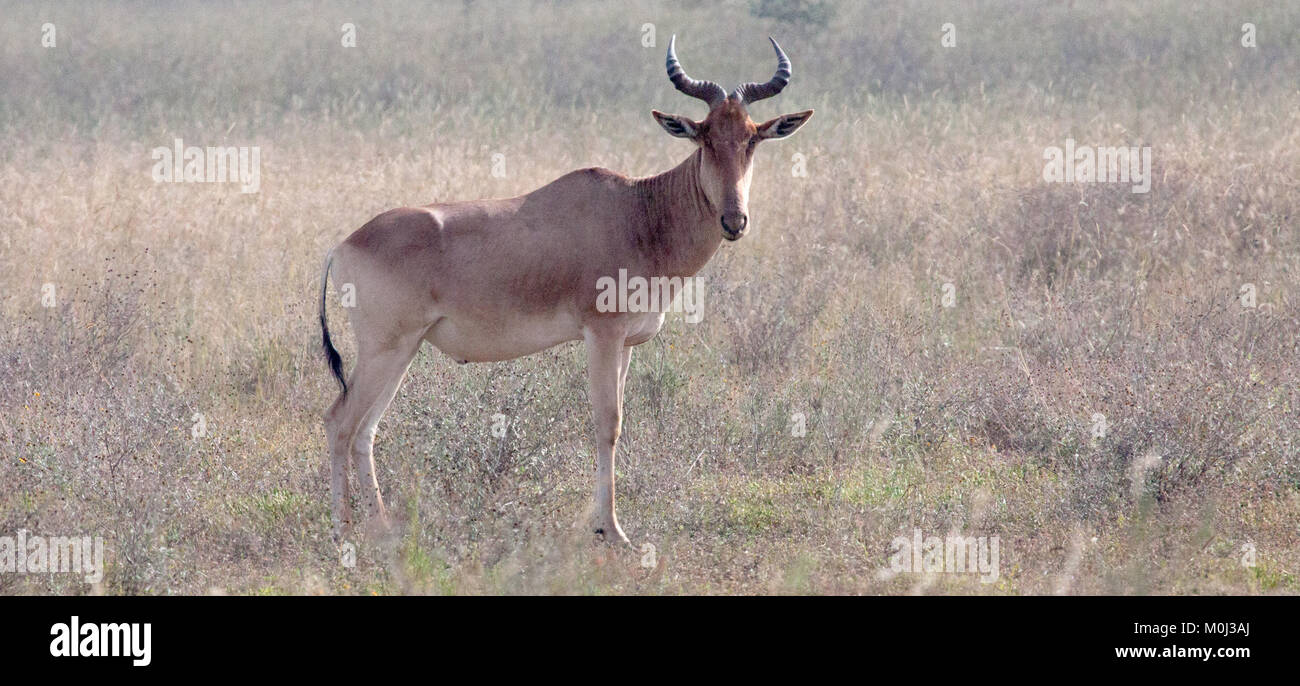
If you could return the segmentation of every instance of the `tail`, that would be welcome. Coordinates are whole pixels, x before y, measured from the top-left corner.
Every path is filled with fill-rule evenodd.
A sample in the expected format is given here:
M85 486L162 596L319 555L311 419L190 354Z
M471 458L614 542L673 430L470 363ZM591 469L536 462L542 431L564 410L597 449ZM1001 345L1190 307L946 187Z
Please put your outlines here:
M322 344L331 371L338 381L342 388L342 392L345 396L347 392L347 385L342 370L341 356L332 343L327 323L326 306L326 300L329 274L333 258L333 249L330 250L325 259L321 290L319 316L322 333Z

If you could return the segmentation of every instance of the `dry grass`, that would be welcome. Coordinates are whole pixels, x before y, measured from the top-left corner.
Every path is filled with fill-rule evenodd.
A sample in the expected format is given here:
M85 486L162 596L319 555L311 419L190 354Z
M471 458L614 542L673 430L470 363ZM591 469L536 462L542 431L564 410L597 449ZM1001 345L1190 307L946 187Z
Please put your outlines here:
M1294 593L1300 590L1296 210L1300 203L1300 6L1248 1L1194 10L1179 2L915 4L901 0L867 5L759 2L695 9L691 3L393 4L380 9L209 4L4 7L0 112L0 533L102 534L110 554L102 593L551 593ZM394 206L526 192L575 167L598 165L637 175L664 170L690 151L655 127L649 108L703 115L662 78L662 47L674 31L691 74L728 82L760 78L772 66L762 36L777 34L796 63L792 87L754 112L755 119L814 106L819 114L796 137L760 150L750 206L757 230L713 260L704 322L691 326L678 316L633 358L619 471L621 519L633 540L658 547L659 571L592 543L583 526L593 465L581 348L575 344L507 364L459 366L422 352L376 440L380 483L407 526L395 552L362 548L356 569L341 567L329 536L322 412L335 394L320 353L314 310L322 254L372 215ZM1001 537L1001 579L986 586L970 575L883 575L895 536L917 529ZM1087 145L1152 145L1155 181L1146 196L1117 185L1052 185L1041 181L1042 151L1071 137ZM149 150L179 137L194 145L261 145L262 192L242 196L234 185L154 184ZM83 593L88 589L72 576L0 576L0 593ZM488 429L497 412L512 418L511 436L495 440ZM1257 24L1259 48L1239 46L1242 22ZM338 26L356 23L358 48L340 47ZM59 46L40 48L40 25L55 22ZM958 47L938 46L943 22L957 25ZM641 47L642 23L656 23L659 47ZM1256 286L1258 307L1240 306L1243 283ZM792 413L807 415L807 436L791 436ZM496 152L506 154L507 178L489 174ZM791 177L793 154L806 156L808 177ZM55 285L57 307L41 306L42 285ZM1254 568L1239 563L1245 543L1259 550ZM943 283L954 284L956 306L942 307ZM1092 436L1095 413L1106 416L1106 436ZM203 414L207 435L193 439L194 414Z

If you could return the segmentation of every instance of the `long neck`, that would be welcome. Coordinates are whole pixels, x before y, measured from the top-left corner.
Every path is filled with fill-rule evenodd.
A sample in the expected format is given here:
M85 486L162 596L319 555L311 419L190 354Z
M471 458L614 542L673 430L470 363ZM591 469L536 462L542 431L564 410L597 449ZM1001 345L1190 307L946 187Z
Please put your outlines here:
M638 179L634 183L645 217L644 233L637 236L638 247L651 259L653 273L668 276L691 276L701 270L717 250L722 240L716 210L710 203L700 184L702 153L698 150L674 168L654 176Z

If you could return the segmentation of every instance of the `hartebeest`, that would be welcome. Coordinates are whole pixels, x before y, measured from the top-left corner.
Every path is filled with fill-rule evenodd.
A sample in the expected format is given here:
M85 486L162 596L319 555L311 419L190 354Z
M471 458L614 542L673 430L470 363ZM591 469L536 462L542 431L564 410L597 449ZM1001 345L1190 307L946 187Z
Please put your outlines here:
M325 354L343 390L324 417L332 464L332 512L336 538L348 536L351 526L347 466L354 459L369 521L387 531L389 523L375 474L372 450L376 427L424 340L461 363L510 360L578 339L585 340L596 436L595 531L609 541L628 542L614 514L614 459L621 423L624 385L633 347L653 338L663 324L665 304L656 312L610 312L597 307L597 281L625 269L630 277L692 277L712 258L724 238L734 242L748 231L747 204L755 146L762 140L789 137L813 114L812 110L779 116L758 126L748 117L747 105L780 93L790 80L790 61L773 39L779 67L769 82L743 84L728 95L717 83L689 79L675 56L675 35L667 49L667 75L678 90L710 105L704 121L651 111L668 134L693 141L698 149L677 167L655 176L632 179L599 167L576 170L533 192L515 198L443 203L386 211L356 231L326 256L321 292L320 319ZM331 264L338 282L353 284L355 303L349 310L359 356L350 378L345 381L326 323L325 301Z

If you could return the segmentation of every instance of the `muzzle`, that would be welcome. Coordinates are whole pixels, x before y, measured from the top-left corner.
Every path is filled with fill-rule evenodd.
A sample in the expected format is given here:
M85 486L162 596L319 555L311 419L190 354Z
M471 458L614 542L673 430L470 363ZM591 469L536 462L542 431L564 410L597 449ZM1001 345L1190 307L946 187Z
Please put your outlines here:
M745 213L725 213L721 216L720 221L724 238L730 241L734 241L743 236L747 229L748 225L748 219Z

